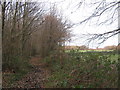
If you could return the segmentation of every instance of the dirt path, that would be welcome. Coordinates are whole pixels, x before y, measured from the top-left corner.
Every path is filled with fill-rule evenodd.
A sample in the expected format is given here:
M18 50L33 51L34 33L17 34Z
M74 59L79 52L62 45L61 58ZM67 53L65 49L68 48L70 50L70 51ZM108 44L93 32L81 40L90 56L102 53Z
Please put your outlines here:
M32 63L32 67L33 67L31 72L30 72L26 75L19 81L15 84L14 83L13 87L18 88L44 88L43 84L46 77L47 77L48 73L48 71L44 68L44 64L40 63L40 61L38 61L42 58L37 57L33 57L30 61L31 65Z

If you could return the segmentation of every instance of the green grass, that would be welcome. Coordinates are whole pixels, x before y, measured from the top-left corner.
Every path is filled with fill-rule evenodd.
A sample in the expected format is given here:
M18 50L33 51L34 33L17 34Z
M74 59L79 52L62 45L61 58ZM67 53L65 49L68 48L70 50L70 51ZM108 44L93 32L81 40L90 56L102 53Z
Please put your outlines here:
M49 60L49 57L47 58L45 62L49 64L49 67L51 71L51 75L49 77L46 81L48 81L45 84L46 87L69 88L98 88L96 87L103 88L110 88L117 87L118 72L117 71L118 56L117 54L109 53L106 54L102 53L95 53L97 52L89 53L71 52L67 54L69 55L69 57L62 60L62 64L59 63L61 62L57 59Z
M65 50L66 53L74 52L78 53L79 52L112 52L114 50Z

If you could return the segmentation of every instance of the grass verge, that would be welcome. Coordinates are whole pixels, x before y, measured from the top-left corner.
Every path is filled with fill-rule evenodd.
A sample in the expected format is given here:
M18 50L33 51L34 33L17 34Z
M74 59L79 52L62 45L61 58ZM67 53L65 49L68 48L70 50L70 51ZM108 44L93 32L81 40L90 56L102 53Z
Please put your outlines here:
M48 68L51 70L51 74L46 80L45 87L52 88L115 88L117 87L118 79L118 73L117 68L118 60L118 55L114 54L110 54L98 53L81 53L71 52L73 53L68 53L69 57L62 60L62 64L61 64L59 59L51 59L48 57L43 61L48 64Z

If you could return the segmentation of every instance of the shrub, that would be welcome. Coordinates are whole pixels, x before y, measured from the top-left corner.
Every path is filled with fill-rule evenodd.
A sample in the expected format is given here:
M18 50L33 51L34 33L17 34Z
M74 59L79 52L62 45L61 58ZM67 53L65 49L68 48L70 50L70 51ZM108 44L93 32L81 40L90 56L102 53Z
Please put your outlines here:
M8 70L14 72L21 72L21 71L25 72L30 65L28 60L24 58L22 58L15 56L17 57L12 57L10 61L9 59L9 63L8 61L4 62L3 61L2 67L3 65L3 71Z

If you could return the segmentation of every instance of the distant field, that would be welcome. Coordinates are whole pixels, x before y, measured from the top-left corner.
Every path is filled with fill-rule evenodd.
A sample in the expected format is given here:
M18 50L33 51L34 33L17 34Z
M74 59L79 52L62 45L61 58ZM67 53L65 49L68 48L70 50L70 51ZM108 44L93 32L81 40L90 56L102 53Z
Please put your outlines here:
M115 50L65 50L65 52L70 52L74 51L79 52L111 52Z

